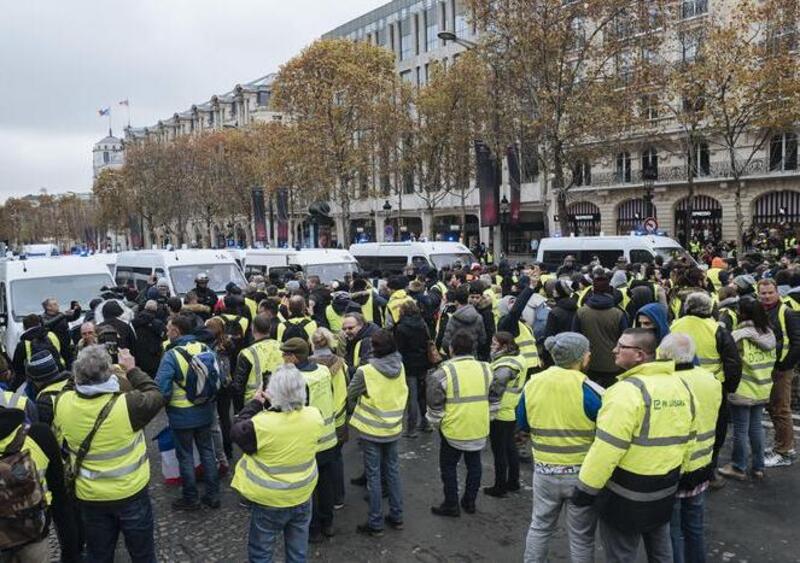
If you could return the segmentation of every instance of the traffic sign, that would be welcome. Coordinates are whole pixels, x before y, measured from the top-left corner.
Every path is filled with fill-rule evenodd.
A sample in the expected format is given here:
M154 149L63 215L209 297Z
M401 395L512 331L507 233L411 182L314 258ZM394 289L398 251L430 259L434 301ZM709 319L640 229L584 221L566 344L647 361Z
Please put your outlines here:
M645 229L648 233L655 233L658 229L658 222L656 218L652 217L648 217L644 222L643 225Z

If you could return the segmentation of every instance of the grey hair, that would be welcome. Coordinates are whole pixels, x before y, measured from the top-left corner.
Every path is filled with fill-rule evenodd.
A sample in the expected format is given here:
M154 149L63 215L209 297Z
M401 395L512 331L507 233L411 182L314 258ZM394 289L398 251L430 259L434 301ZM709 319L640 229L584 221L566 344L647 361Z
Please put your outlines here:
M366 322L365 318L364 317L361 313L355 312L348 312L342 317L345 318L350 317L355 319L356 320L358 324L363 326Z
M694 315L706 317L712 315L713 303L710 296L708 294L701 292L695 292L688 295L686 298L684 306L684 313L687 315Z
M267 387L267 392L271 404L276 407L285 412L302 409L306 402L306 383L302 374L294 365L288 364L284 364L277 369L270 377Z
M312 348L316 351L317 349L325 347L329 348L333 350L337 347L337 338L330 330L324 327L319 327L314 333L311 339Z
M158 308L158 304L157 301L150 299L152 300L147 300L144 307L144 310L151 312L156 312Z
M680 333L671 333L662 340L657 352L658 357L662 359L674 360L676 364L689 364L693 362L696 354L696 348L694 340L688 335Z
M107 381L111 375L111 358L104 345L92 345L84 348L80 351L72 367L76 385L89 385L103 383Z

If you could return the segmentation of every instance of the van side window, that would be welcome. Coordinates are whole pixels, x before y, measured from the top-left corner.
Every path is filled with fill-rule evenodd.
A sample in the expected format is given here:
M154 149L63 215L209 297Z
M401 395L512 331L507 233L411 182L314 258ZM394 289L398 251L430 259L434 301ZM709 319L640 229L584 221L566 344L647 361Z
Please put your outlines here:
M358 256L357 260L362 270L368 273L370 273L378 269L379 269L379 258L376 256Z
M565 257L569 255L577 255L578 251L559 250L543 251L543 261L551 270L558 267L562 264Z
M129 282L133 282L133 268L129 267L119 266L116 270L115 277L115 281L118 286L128 286Z
M598 250L591 253L598 257L602 265L607 268L612 268L615 266L616 262L619 257L624 256L624 252L621 250Z
M652 263L654 258L652 254L648 251L643 249L634 249L630 251L630 263Z
M429 266L428 259L422 256L414 256L412 259L412 264L415 269L421 268L422 267Z
M394 273L401 273L406 266L408 261L407 256L385 256L378 259L378 269L382 271L386 271Z
M7 310L7 302L6 287L5 283L0 283L0 316L5 317Z
M163 269L158 268L158 269L155 270L155 274L156 278L162 278L166 277L165 273Z

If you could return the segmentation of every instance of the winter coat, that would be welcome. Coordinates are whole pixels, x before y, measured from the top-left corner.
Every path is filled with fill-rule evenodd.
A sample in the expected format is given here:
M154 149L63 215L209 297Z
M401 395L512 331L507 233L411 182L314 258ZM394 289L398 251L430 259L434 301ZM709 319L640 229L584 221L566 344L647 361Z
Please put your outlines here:
M545 338L565 332L571 331L574 317L578 309L577 302L575 297L567 297L559 299L549 313L547 319L544 336Z
M464 331L472 336L476 351L486 344L487 339L486 332L482 315L476 310L474 306L468 304L460 307L450 316L444 334L442 341L442 345L445 350L449 351L450 343L454 335L458 332Z
M140 311L136 316L132 322L137 337L135 359L138 366L150 376L154 377L158 367L162 352L165 335L165 324L152 313L148 311Z
M637 320L638 316L642 315L647 317L654 323L655 327L657 343L660 343L663 338L669 334L669 325L667 321L668 314L666 308L659 303L651 303L640 308L633 320L633 325L637 327L639 326Z
M585 305L579 308L573 320L573 331L584 334L591 344L591 357L588 369L593 372L610 373L616 373L620 371L614 360L613 350L621 334L628 326L627 315L617 306L615 296L610 294L602 293L593 293L586 301Z
M118 318L111 317L105 318L103 322L97 325L97 329L98 335L103 327L110 327L118 334L118 349L128 349L135 358L137 355L137 336L132 326L128 323Z
M430 338L427 326L420 315L403 315L395 328L394 336L398 351L401 354L407 377L423 377L429 368L427 356L427 344Z

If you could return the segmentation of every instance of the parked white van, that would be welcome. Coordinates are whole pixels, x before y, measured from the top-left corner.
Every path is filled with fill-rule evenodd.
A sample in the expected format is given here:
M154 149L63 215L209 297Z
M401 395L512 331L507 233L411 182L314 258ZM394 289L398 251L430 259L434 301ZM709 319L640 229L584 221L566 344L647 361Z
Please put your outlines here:
M231 281L245 289L246 282L241 270L232 256L224 250L198 249L181 249L179 250L145 250L122 252L118 254L115 277L117 285L122 286L135 285L139 292L146 287L152 276L166 279L169 285L171 295L182 297L195 286L196 275L206 273L209 278L209 287L218 294L224 294L226 285Z
M114 281L106 265L88 257L72 256L64 256L26 260L0 259L0 336L8 354L13 354L22 332L22 318L31 313L42 314L42 301L49 297L56 298L63 309L67 309L72 301L77 301L84 310L88 309L89 302L100 295L102 286L114 286ZM72 326L80 322L75 320Z
M438 270L453 265L457 262L466 267L477 261L475 257L467 247L459 243L453 242L391 242L389 243L363 243L351 245L350 252L354 255L365 272L379 271L383 272L400 273L408 266L416 268L427 266Z
M275 248L263 249L247 249L245 252L243 269L247 277L254 275L262 275L266 276L273 272L279 276L283 276L292 269L289 266L289 257L299 252L293 249Z
M22 254L29 258L38 257L46 257L59 256L60 254L59 248L54 244L45 243L41 244L35 244L23 245L22 250Z
M577 263L583 265L589 264L595 255L606 268L612 268L619 257L623 256L630 263L648 263L653 261L656 256L661 256L665 262L678 257L686 257L693 263L695 262L684 248L676 241L668 237L649 235L639 236L632 235L628 236L590 236L545 238L540 241L538 249L537 260L547 266L549 270L554 271L562 264L565 257L571 255L575 257Z
M323 283L329 283L334 280L342 281L347 274L352 274L360 271L359 264L355 257L348 250L336 249L303 249L288 256L289 267L299 267L306 277L317 275Z

